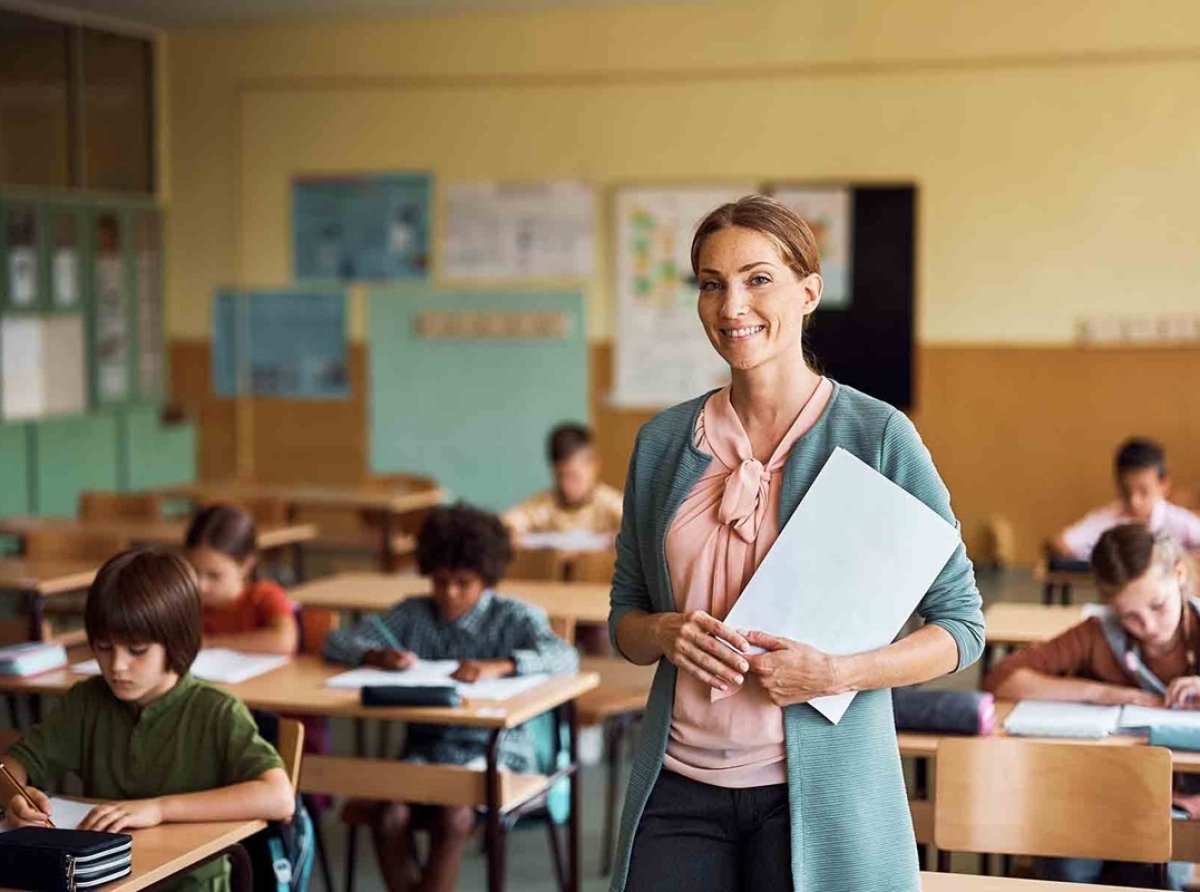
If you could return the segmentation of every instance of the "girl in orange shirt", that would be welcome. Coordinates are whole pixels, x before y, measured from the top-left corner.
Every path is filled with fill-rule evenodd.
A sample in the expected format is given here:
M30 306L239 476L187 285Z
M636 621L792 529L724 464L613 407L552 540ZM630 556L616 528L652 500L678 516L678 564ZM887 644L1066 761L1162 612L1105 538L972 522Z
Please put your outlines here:
M246 652L294 654L298 645L298 631L292 605L282 587L271 581L256 581L253 576L258 560L255 523L246 512L232 505L215 505L203 509L194 516L185 539L186 556L197 572L203 608L203 634L205 647L223 647Z

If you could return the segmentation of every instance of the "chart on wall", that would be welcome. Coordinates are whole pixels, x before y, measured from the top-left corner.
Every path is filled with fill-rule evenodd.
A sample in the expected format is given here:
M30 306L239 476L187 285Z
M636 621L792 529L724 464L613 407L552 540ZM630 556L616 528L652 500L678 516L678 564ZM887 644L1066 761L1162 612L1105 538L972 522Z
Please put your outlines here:
M432 184L429 175L417 173L393 173L334 176L301 176L292 181L293 267L297 280L378 281L422 279L428 277L429 265Z
M345 398L349 391L346 343L346 301L344 293L304 291L247 291L229 290L216 293L213 303L212 371L214 392L220 396L256 396L315 399Z
M824 287L819 310L845 310L850 304L852 292L851 280L853 223L852 218L852 190L845 186L778 186L771 190L772 196L795 211L810 227L816 239Z
M591 186L577 182L506 183L486 182L447 183L444 193L445 224L441 258L441 277L451 280L519 280L591 277L593 270L594 195Z
M617 335L613 403L624 408L653 408L674 404L728 382L728 368L712 348L699 323L696 309L697 287L690 265L691 240L696 226L707 213L722 204L754 191L753 183L707 187L635 187L619 189L615 201L615 234Z

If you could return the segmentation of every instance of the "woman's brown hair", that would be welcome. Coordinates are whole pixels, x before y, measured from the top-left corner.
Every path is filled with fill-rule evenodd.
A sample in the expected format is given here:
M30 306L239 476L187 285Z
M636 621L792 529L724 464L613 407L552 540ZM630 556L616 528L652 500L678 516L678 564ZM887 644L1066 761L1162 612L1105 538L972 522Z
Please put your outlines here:
M202 509L194 515L185 537L185 547L189 549L204 546L240 561L254 556L257 551L257 538L255 522L249 513L233 505L217 504Z
M1111 528L1100 537L1092 551L1091 560L1097 586L1106 599L1113 597L1128 585L1141 577L1154 565L1164 572L1170 572L1181 559L1180 548L1169 535L1153 532L1143 523L1127 523Z
M116 554L101 567L88 592L85 608L85 626L89 644L95 646L96 642L115 642L131 644L163 644L168 667L179 675L186 674L193 662L201 646L201 604L196 576L190 565L178 554L150 549L133 549Z
M711 212L700 222L693 238L690 255L693 274L698 276L700 267L700 253L706 239L717 231L733 227L745 228L761 233L773 241L786 265L801 279L811 274L820 272L820 262L816 239L810 227L794 210L770 196L755 194L742 197L738 201L722 205Z

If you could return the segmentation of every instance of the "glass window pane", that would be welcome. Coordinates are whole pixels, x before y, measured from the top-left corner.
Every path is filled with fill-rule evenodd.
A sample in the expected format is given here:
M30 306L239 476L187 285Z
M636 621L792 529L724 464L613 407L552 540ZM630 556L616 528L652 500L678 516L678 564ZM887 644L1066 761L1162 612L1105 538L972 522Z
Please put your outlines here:
M39 296L37 215L34 206L25 204L9 204L5 211L5 241L7 269L7 290L9 307L16 309L31 309L37 305Z
M67 26L0 9L0 185L35 187L65 187L69 186L68 135L69 106L68 99Z
M82 36L82 105L86 184L88 189L110 189L149 193L153 191L151 64L153 46L146 40L84 29Z
M146 212L137 216L135 236L135 256L137 283L138 367L139 396L148 397L159 395L162 391L163 363L163 329L160 261L160 229L158 213Z
M76 209L57 209L49 212L50 259L51 291L53 306L61 310L79 306L81 293L81 253L80 249L81 235L81 215Z
M129 329L126 296L127 280L122 247L121 219L116 212L103 212L97 218L95 236L94 276L95 290L95 359L97 400L103 404L126 399L129 394Z

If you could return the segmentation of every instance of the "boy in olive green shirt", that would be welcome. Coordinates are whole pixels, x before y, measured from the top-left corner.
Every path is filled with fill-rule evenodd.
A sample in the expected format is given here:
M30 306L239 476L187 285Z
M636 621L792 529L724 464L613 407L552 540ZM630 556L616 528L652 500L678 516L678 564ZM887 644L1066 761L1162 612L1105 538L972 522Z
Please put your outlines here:
M194 573L180 556L150 551L120 553L103 566L89 592L84 616L89 640L104 676L79 682L66 696L58 710L10 749L4 761L20 782L29 783L36 810L17 795L6 804L9 824L43 826L53 817L48 799L39 789L72 772L81 777L85 797L111 800L91 810L80 829L120 832L173 821L282 820L293 815L294 794L277 752L261 738L247 708L234 697L187 674L200 645L200 602ZM228 862L221 858L192 872L169 888L221 892L229 888Z

